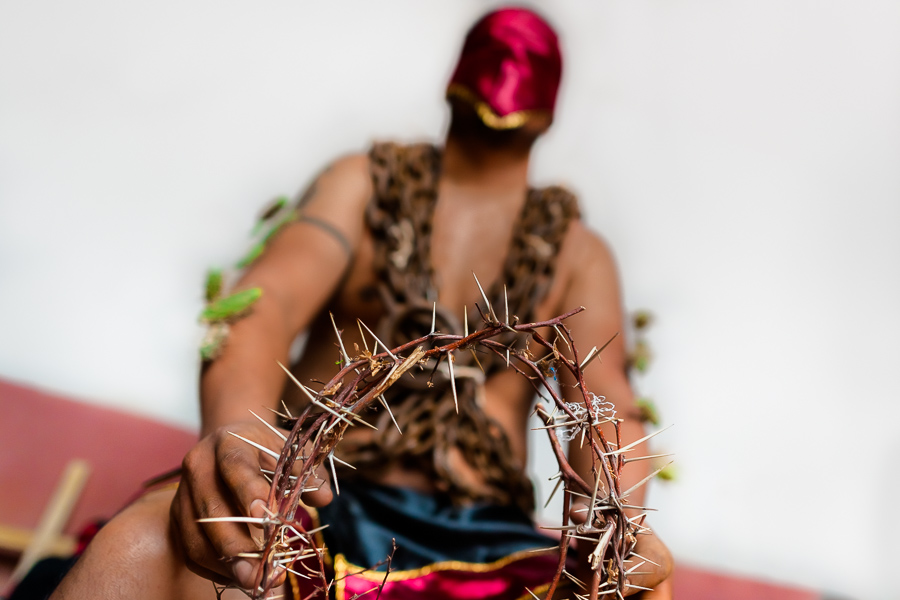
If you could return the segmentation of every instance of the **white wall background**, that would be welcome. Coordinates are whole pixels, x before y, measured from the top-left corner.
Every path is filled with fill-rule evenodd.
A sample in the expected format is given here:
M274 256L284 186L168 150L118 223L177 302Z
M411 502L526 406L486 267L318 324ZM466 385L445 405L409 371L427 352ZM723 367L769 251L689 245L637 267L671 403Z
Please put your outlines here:
M900 490L894 479L900 455L896 366L900 361L900 234L900 4L890 0L798 1L621 0L538 4L562 32L567 70L557 123L538 150L534 172L537 182L562 181L581 193L588 221L605 235L619 256L627 306L652 308L659 320L649 337L659 358L641 387L657 400L666 422L675 424L658 445L678 454L681 481L652 489L657 528L682 560L862 598L893 598ZM196 353L202 272L237 256L258 207L276 195L298 191L329 159L383 137L406 139L440 136L446 117L441 93L466 27L493 2L179 2L47 1L0 3L0 376L190 426L196 425Z

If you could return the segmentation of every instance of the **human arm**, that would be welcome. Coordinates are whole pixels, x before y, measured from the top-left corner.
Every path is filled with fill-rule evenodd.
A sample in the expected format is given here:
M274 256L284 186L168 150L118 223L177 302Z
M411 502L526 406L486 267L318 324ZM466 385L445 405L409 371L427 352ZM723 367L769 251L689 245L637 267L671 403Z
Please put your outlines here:
M246 526L232 522L198 523L196 519L239 515L259 517L270 486L258 469L269 460L261 453L233 436L230 431L279 451L282 442L248 412L252 410L264 418L272 418L265 407L276 408L286 378L276 362L287 363L290 346L296 335L308 326L336 290L351 259L347 252L357 246L363 231L363 209L371 193L367 157L353 156L338 161L316 180L314 192L305 196L304 218L285 226L272 240L264 253L248 268L235 289L259 287L264 291L248 315L232 324L229 337L220 357L204 366L201 376L201 442L185 456L182 480L172 506L173 533L184 552L186 562L195 572L215 580L236 580L245 587L251 585L255 562L222 560L257 548ZM315 504L327 503L331 495L326 484L319 496L306 499ZM318 225L321 221L331 225L346 241L346 245L331 231Z
M620 433L623 446L644 438L645 433L626 373L626 351L623 333L624 316L622 310L618 278L613 257L604 243L578 222L571 227L560 257L560 265L579 265L568 279L562 301L564 308L583 306L588 309L567 321L580 353L578 360L584 360L586 350L592 346L605 347L599 357L584 369L585 389L615 404L616 418L622 419ZM672 564L671 554L655 535L638 535L638 553L659 565L646 564L637 570L647 575L629 575L628 583L643 587L654 587L669 575ZM593 452L588 444L581 445L578 436L570 442L568 455L569 463L585 482L593 483L596 479L592 472ZM619 490L625 492L645 479L651 473L649 461L637 461L624 466L619 483ZM583 403L581 390L573 388L574 380L563 378L565 401ZM644 506L645 484L627 495L628 506ZM615 425L608 423L600 427L607 441L616 442ZM631 450L627 456L636 457L650 454L644 441ZM582 559L581 578L589 583L592 574L586 562ZM580 554L591 553L595 544L581 542ZM600 477L599 496L605 495L604 478ZM625 509L631 518L641 513L639 509ZM582 509L586 504L573 497L573 504ZM583 519L585 512L572 514L575 519ZM629 588L630 592L635 593L639 588Z

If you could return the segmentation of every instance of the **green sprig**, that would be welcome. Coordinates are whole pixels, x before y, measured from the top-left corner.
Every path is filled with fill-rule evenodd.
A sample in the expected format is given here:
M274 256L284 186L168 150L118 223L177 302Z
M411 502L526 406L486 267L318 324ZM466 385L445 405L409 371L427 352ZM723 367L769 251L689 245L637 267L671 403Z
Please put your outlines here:
M262 295L262 289L258 287L248 289L239 291L224 298L221 298L210 303L201 314L201 320L212 323L230 320L242 315L251 308L254 303L257 302Z
M205 296L207 303L212 302L218 298L222 292L223 280L223 272L219 269L210 269L207 274L205 285Z

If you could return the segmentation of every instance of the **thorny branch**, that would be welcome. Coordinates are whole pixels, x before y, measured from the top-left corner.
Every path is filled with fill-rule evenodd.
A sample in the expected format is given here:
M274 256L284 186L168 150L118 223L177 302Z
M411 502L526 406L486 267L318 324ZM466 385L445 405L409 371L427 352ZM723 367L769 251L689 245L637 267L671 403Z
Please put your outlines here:
M563 576L576 580L564 570L568 545L572 539L595 542L595 549L589 556L594 575L589 583L579 582L590 594L576 597L595 599L602 594L623 598L627 585L625 563L634 549L637 534L643 532L642 519L626 518L627 495L647 480L622 494L619 484L625 453L637 444L621 447L619 422L611 405L586 389L583 371L598 352L595 347L582 363L571 334L564 321L585 309L581 307L546 321L518 325L516 316L501 322L488 302L486 311L476 304L484 322L482 329L464 336L434 332L389 350L367 327L370 336L375 339L374 355L367 350L354 358L349 356L335 325L341 356L341 370L317 392L305 386L284 369L310 401L299 416L285 415L293 424L277 460L267 504L267 517L256 521L264 527L264 545L258 555L262 565L254 590L246 591L253 600L268 598L286 570L320 580L323 591L331 587L324 570L323 552L297 515L302 493L318 489L317 469L327 461L334 476L334 450L348 427L355 425L371 426L358 415L376 401L389 410L381 395L410 369L436 369L439 362L446 359L455 398L452 352L481 348L504 358L509 366L530 380L536 390L552 399L552 411L539 403L535 410L542 420L559 466L564 491L559 563L546 597L552 598ZM561 445L567 440L586 445L592 450L593 484L584 480L571 467ZM581 395L581 403L567 403L551 383L560 369L569 370ZM539 360L528 350L505 345L493 339L508 331L525 334L547 353ZM572 520L573 496L589 500L584 519ZM611 445L598 427L606 422L615 424L615 442ZM560 340L571 352L571 359L558 350ZM556 336L552 343L538 331L545 330ZM379 596L385 582L377 587Z

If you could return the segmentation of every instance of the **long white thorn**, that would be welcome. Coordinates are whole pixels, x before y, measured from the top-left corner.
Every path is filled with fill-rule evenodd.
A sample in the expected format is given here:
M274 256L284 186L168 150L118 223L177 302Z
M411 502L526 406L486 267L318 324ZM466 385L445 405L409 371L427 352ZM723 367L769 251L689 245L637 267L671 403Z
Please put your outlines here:
M645 441L667 430L674 425L670 425L664 428L646 436L630 444L615 451L608 453L603 454L605 455L614 455L623 453Z
M265 475L269 475L274 476L275 472L274 471L260 468L260 472L264 474ZM288 476L289 480L295 481L298 479L296 476L290 475Z
M268 518L252 517L211 517L209 518L205 518L197 519L197 522L203 523L206 522L230 522L241 523L264 524L272 521Z
M306 533L308 535L312 535L321 531L329 527L329 525L327 524L316 528L308 530Z
M285 420L287 420L292 418L287 415L269 407L263 407L267 410L271 412L277 416Z
M290 378L307 396L312 403L322 408L340 419L349 425L353 425L353 423L341 414L320 401L311 393L309 389L300 382L296 378L282 363L278 362L279 366L285 371Z
M458 406L458 399L455 380L452 352L448 352L447 358L448 360L449 375L452 393L457 414L459 413Z
M505 323L509 326L510 320L507 288L504 284L504 296L505 318Z
M671 461L653 472L636 484L623 493L618 496L621 498L625 498L630 493L643 485L653 478L656 475L674 462L675 461Z
M644 565L648 561L641 561L641 562L627 570L625 573L627 575L633 574L640 566Z
M431 326L431 330L430 334L432 335L436 333L436 302L434 302L433 305L432 321Z
M580 366L582 370L599 355L598 348L594 345L587 355L583 360Z
M531 428L531 430L542 430L551 429L573 425L581 423L583 421L578 420L572 421L556 422L550 425L542 426Z
M336 474L336 470L334 462L333 450L328 456L333 477L336 493L337 495L341 495L340 494L338 479Z
M275 452L268 448L241 436L233 432L228 431L229 434L243 441L273 457L277 459L280 459L280 454Z
M369 423L363 419L361 418L355 418L354 421L371 429L377 431L378 429L377 427Z
M589 506L592 510L595 507L600 484L600 477L598 476L595 480L595 485ZM589 519L587 523L589 525L591 525L591 520Z
M267 427L274 433L284 441L287 441L287 437L283 434L275 427L273 426L264 419L254 412L255 411L249 410L250 413Z
M495 313L493 308L486 295L477 277L473 271L473 276L479 289L483 299L485 303L490 316L494 322L498 321Z
M586 585L582 581L571 574L567 571L564 570L563 573L571 580L577 585L583 589L587 589Z
M316 402L315 395L311 394L308 388L301 383L293 374L288 368L279 361L276 361L277 363L284 371L288 376L296 385L311 401Z
M305 579L313 579L309 576L301 573L286 566L284 566L285 570L296 575Z
M362 329L362 322L358 319L357 318L357 322L360 333L361 339L366 353L369 353L369 351L363 330Z
M464 337L468 337L469 333L468 328L467 307L464 304Z
M356 467L349 463L340 459L337 457L332 453L332 459L342 464L351 469L356 470Z
M560 339L564 342L571 352L571 347L568 341L561 331L557 325L552 326Z
M284 400L281 400L281 403L284 409L286 414L289 419L294 419L293 415L292 414L288 408Z
M558 545L556 546L542 548L538 548L522 551L525 552L531 553L544 552L549 552L554 551L559 549Z
M544 506L545 510L549 505L552 499L558 490L563 481L561 477L557 480L556 485L555 485Z
M343 343L342 338L336 324L333 313L329 312L329 314L341 351L345 366L350 363L350 359L347 353Z
M369 329L367 325L360 320L359 319L359 323L372 335L376 342L376 343L381 345L387 353L392 359L397 360L397 358L385 344Z
M665 454L659 454L636 457L631 458L627 457L623 457L623 464L643 460L673 456L675 453L669 453Z
M393 423L397 429L401 436L403 433L392 412L386 400L383 395L379 395L378 399L382 405L388 413Z
M484 367L483 367L478 358L476 351L474 347L470 347L470 351L476 364L483 374L485 373Z
M308 386L304 385L301 384L308 397L312 399L317 399L318 395L315 390ZM323 396L323 400L328 400L324 398Z
M631 552L631 555L639 558L656 566L658 567L662 566L657 563L635 552Z

